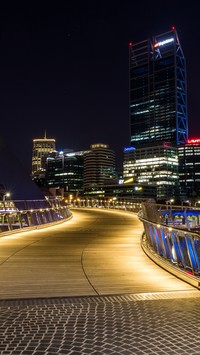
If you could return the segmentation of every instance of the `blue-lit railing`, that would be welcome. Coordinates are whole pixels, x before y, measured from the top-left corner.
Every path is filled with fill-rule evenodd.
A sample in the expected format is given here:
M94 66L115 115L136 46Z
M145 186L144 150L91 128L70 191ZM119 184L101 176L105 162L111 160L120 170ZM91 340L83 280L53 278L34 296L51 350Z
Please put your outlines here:
M62 200L55 198L40 200L24 200L14 201L8 200L4 201L0 201L0 233L5 233L3 232L18 230L26 228L32 228L66 220L72 216L70 209L65 205L63 205Z
M169 271L197 287L200 285L200 225L199 221L200 215L200 210L183 206L173 206L159 205L152 203L143 203L142 208L138 215L139 219L143 222L144 228L144 233L142 237L142 246L145 252L156 262Z

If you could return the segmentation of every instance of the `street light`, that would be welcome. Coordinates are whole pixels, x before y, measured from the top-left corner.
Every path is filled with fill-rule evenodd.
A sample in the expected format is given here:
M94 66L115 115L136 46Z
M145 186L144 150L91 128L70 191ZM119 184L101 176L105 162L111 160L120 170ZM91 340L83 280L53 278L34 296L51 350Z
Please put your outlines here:
M8 192L4 194L2 200L3 198L3 202L5 214L3 214L2 223L4 226L4 220L6 212L6 204L5 203L6 197L10 197L10 193Z
M6 197L10 197L10 193L8 192L4 194L3 197L3 201L7 200L6 199Z
M189 200L182 200L181 202L181 206L191 206L191 201Z
M166 203L168 207L168 205L169 203L171 207L171 205L174 201L174 199L169 199L171 200L167 200Z
M167 211L168 209L168 203L170 206L170 217L172 221L172 204L174 201L174 199L170 198L172 199L170 199L166 201L167 207ZM169 217L167 213L165 217L166 221L166 224L168 224L168 219Z

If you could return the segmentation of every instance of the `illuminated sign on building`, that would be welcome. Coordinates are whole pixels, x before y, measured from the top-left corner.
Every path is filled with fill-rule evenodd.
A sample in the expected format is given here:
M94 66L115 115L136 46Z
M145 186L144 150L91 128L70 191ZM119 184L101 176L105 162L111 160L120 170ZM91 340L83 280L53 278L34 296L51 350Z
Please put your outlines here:
M198 139L188 139L187 142L189 144L200 144L200 138Z
M131 151L135 150L135 147L125 147L124 150L124 152Z
M154 48L156 48L160 46L162 46L166 44L170 43L174 41L174 38L168 38L168 39L155 43Z

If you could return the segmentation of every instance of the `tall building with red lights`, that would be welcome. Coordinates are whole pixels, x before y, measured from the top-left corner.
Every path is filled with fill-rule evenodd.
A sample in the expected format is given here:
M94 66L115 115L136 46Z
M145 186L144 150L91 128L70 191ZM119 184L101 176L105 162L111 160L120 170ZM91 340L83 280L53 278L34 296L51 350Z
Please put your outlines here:
M135 147L135 159L133 163L134 168L132 172L135 182L145 180L147 184L157 184L157 199L163 200L173 197L178 196L178 159L177 148L179 144L184 144L188 137L186 68L185 59L178 36L176 29L174 27L169 31L137 43L129 42L129 50L130 66L129 64L130 92L129 101L130 105L129 116L130 138L130 146ZM170 145L170 149L166 149L166 144ZM149 170L155 173L149 175ZM171 157L169 157L169 151L171 151ZM144 156L145 151L148 153ZM173 163L169 162L170 158Z
M165 141L175 144L179 144L183 143L187 140L188 136L187 100L186 83L186 70L185 59L178 36L177 32L174 28L168 32L134 44L129 44L130 56L130 139L131 145L138 146L142 146L149 144L161 143Z

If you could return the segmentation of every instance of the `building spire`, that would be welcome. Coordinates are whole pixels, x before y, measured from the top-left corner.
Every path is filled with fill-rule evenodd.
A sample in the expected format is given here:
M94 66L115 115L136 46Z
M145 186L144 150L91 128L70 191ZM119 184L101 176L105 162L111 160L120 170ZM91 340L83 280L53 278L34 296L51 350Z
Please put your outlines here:
M48 139L46 137L46 131L45 129L44 139Z

